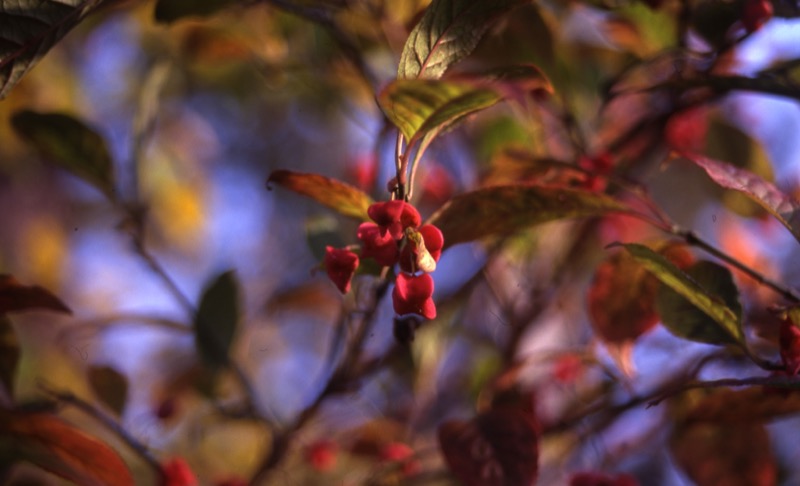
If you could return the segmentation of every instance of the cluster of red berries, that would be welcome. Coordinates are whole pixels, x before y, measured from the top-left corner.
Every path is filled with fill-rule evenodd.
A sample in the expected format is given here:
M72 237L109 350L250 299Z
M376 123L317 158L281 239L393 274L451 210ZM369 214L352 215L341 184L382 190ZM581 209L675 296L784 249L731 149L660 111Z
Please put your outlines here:
M357 230L357 238L361 241L360 258L373 258L380 266L392 266L399 264L400 271L397 275L392 297L395 312L399 316L414 314L430 319L436 318L436 309L432 297L434 286L433 279L429 274L434 271L442 251L444 240L441 230L432 225L421 225L421 216L413 205L400 200L373 203L368 209L368 214L373 222L362 223ZM342 249L327 247L324 263L328 276L342 293L348 293L351 281L360 263L359 255L347 248Z

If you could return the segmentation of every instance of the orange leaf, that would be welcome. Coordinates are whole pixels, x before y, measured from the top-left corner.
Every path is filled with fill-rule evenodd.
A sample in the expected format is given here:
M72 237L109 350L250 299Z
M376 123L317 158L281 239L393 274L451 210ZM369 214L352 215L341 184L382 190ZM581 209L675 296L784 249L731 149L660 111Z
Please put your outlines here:
M106 444L49 413L0 410L0 436L10 436L15 446L15 452L25 459L44 469L81 486L134 486L134 481L126 465L115 451Z
M366 210L374 202L367 194L353 186L331 178L316 174L295 172L286 170L278 170L271 173L267 182L267 187L274 183L300 194L309 197L322 204L346 216L362 220L370 220Z

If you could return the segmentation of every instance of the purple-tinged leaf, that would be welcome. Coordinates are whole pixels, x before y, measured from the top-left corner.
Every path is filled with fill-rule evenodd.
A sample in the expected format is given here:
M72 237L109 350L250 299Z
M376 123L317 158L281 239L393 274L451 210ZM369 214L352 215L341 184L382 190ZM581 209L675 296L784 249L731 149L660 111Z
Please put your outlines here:
M800 241L800 202L784 193L773 184L746 170L738 168L724 162L695 154L682 153L681 155L703 169L713 181L722 187L740 192L758 204L771 214L779 221Z

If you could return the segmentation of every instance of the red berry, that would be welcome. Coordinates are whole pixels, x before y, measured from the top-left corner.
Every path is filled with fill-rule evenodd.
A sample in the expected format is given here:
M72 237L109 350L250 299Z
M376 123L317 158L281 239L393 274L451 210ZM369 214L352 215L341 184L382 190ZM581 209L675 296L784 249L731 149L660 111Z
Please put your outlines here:
M384 235L388 232L395 240L400 240L403 236L405 228L410 227L415 228L419 226L421 222L421 216L414 206L403 201L397 200L381 202L372 204L368 209L368 215L381 228L381 234Z
M343 294L349 292L351 280L359 264L359 256L347 249L336 249L329 246L326 249L326 254L324 258L324 264L329 277Z
M162 476L159 485L162 486L198 486L198 481L185 459L178 457L170 460L161 465L161 470Z
M432 298L432 294L434 290L434 285L432 277L428 274L424 273L417 276L401 273L397 275L395 286L392 295L394 309L397 315L401 316L409 314L415 314L420 315L428 319L434 319L436 316L436 309Z
M357 237L362 243L361 258L373 258L380 266L392 266L397 262L398 254L397 244L390 234L386 233L382 234L380 227L374 223L362 223L357 230Z
M320 472L326 472L336 468L338 447L335 442L328 440L319 440L312 443L306 447L305 454L306 461L310 464L312 468Z
M772 3L767 0L746 0L743 7L741 21L748 33L753 32L761 28L773 15L774 11Z
M414 453L410 446L401 442L391 442L383 446L379 454L380 461L402 463L402 472L404 476L412 476L418 474L421 467L418 461L412 459Z

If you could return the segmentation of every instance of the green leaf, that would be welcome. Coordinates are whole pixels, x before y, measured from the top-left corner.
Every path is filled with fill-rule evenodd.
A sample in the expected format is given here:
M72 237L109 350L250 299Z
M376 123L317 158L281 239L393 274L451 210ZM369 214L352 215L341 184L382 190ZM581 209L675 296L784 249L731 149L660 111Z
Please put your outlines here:
M10 91L20 80L48 51L92 10L100 4L102 0L0 0L0 100L6 97Z
M630 243L622 245L649 271L664 284L659 290L656 300L656 306L664 324L673 334L694 341L715 344L734 344L745 345L741 319L742 309L738 299L738 290L728 269L709 261L699 261L684 272L663 256L643 245Z
M118 454L106 444L49 413L16 411L0 409L0 457L10 452L14 457L28 461L60 477L82 486L133 486L134 482L129 470Z
M15 114L11 121L15 130L52 163L70 172L96 187L111 199L116 199L115 185L112 160L103 137L79 120L69 115L57 113L38 113L31 111L22 111Z
M338 222L334 217L329 215L308 219L305 224L306 234L306 239L308 246L317 261L323 261L326 253L326 246L332 246L336 248L341 248L347 245L340 232Z
M367 209L374 201L364 192L348 184L322 175L296 172L285 170L278 170L271 173L266 184L269 190L272 182L302 195L309 197L322 204L346 216L362 220L369 220Z
M164 23L170 23L183 18L193 16L202 17L209 16L229 5L237 4L236 0L158 0L155 7L154 15L156 21Z
M465 0L433 0L420 21L411 32L405 44L398 68L398 79L429 78L435 79L441 77L448 67L462 59L472 52L494 19L513 8L526 2L522 0L497 0L487 1Z
M605 194L574 189L519 185L508 185L483 188L457 196L449 201L431 217L428 223L436 225L443 232L446 247L494 235L506 235L529 226L561 219L595 216L611 212L626 212L631 211L626 206Z
M229 350L234 337L240 316L239 285L233 271L227 271L217 277L205 287L201 297L194 323L195 339L197 348L204 363L215 369L225 368L229 363Z
M485 86L479 86L472 83L428 80L398 80L389 84L378 96L378 103L385 114L401 131L411 145L423 136L433 137L438 133L452 126L463 117L470 114L489 107L500 101L501 97L495 90Z
M128 384L127 379L123 375L113 368L108 366L91 366L88 371L88 379L92 389L99 399L113 411L118 415L122 415L127 401L128 389Z
M759 205L771 214L779 221L800 241L800 202L790 196L785 194L773 184L748 171L720 161L694 154L680 154L706 171L711 179L722 187L740 192Z

